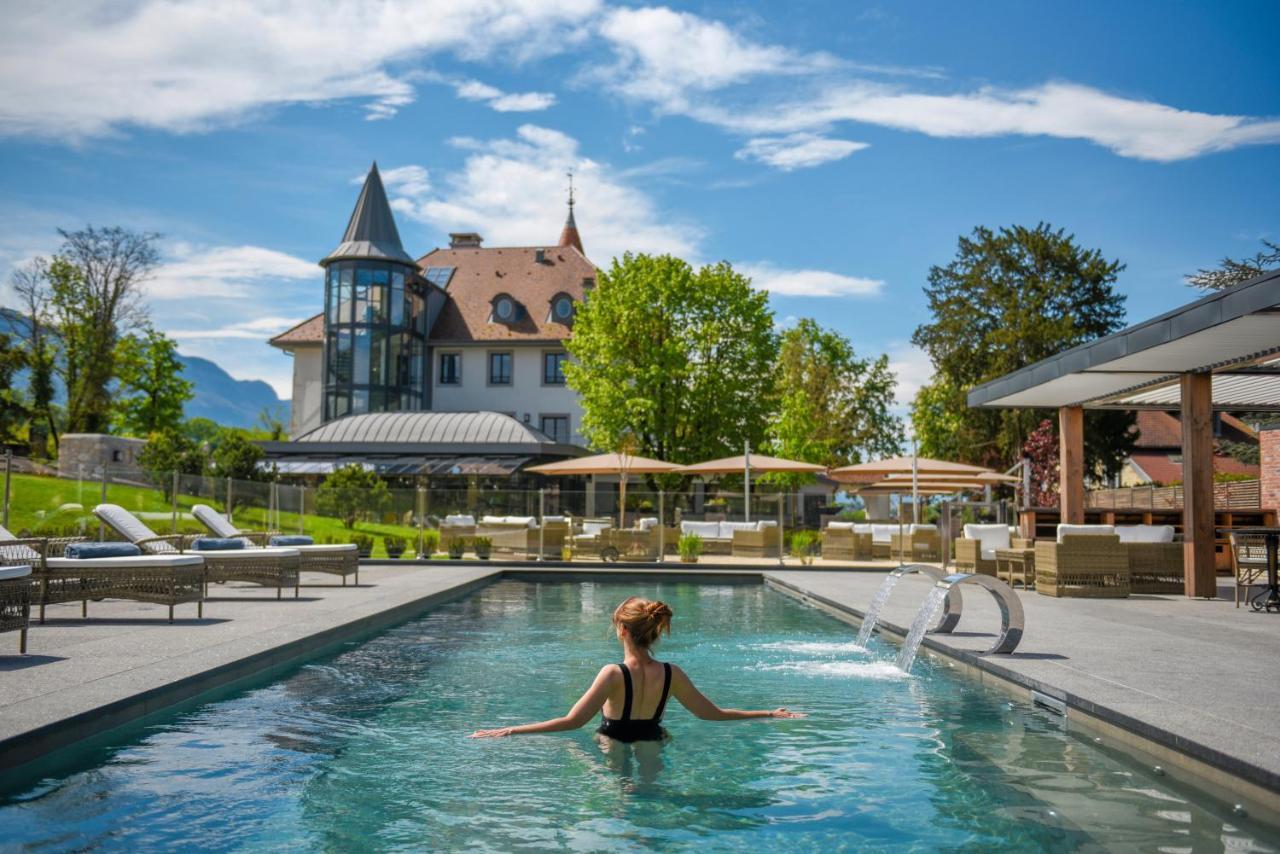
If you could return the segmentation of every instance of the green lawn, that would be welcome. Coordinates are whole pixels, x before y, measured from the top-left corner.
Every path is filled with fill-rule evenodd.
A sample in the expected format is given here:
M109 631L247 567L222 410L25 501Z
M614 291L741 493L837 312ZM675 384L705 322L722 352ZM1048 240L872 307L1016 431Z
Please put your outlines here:
M103 501L101 482L86 480L81 482L51 477L15 474L11 482L9 530L15 533L27 531L37 534L60 535L78 532L96 536L97 521L90 512L93 506ZM401 535L408 541L407 557L416 549L418 533L414 527L387 522L360 521L349 531L340 520L314 514L304 515L283 511L278 515L283 533L305 533L321 543L327 538L336 542L350 542L356 533L375 537L373 557L385 557L384 536ZM144 520L159 534L173 533L172 507L160 490L109 483L105 502L118 504L132 512L146 515ZM179 533L202 533L204 528L189 515L190 508L197 503L211 504L221 511L223 503L191 495L179 494ZM235 511L235 523L244 530L263 530L266 526L266 508L240 504Z

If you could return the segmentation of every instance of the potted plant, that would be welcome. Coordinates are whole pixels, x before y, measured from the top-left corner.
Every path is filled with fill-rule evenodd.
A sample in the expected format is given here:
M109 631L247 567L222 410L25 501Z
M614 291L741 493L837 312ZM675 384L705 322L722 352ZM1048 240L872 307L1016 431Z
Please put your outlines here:
M386 535L383 540L385 549L387 554L390 559L400 559L406 549L407 542L404 536L396 535Z
M492 542L491 538L484 536L478 536L472 539L472 547L478 559L487 560L490 558L492 550Z
M460 537L455 537L449 541L448 552L450 560L462 560L464 553L466 544L464 539Z
M373 536L362 534L356 534L351 537L351 542L357 546L359 557L363 559L371 557L374 541Z
M818 533L811 531L798 531L791 534L790 539L790 549L792 556L799 558L804 565L810 565L819 549L820 539Z
M561 547L561 559L566 562L571 562L573 558L572 545L566 544Z
M682 563L696 563L701 553L703 544L701 537L695 534L684 534L679 538L678 545L678 549Z
M426 528L421 531L419 552L416 556L420 559L430 559L438 549L440 544L440 531L435 528Z

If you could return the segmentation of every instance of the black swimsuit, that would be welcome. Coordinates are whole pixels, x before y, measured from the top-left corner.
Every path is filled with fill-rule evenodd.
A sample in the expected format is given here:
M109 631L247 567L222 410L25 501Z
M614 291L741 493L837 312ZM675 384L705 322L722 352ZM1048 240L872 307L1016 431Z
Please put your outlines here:
M626 665L619 663L624 680L624 701L621 719L611 719L602 715L603 721L597 732L622 742L649 741L665 739L666 734L660 724L671 682L671 665L663 662L664 672L664 682L660 701L652 718L647 720L631 720L633 691L631 675Z

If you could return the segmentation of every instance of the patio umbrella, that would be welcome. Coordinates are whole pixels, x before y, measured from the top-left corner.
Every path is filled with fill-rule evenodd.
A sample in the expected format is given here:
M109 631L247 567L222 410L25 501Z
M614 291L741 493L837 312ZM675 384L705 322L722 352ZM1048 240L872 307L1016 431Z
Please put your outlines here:
M831 470L830 476L839 481L850 483L862 483L873 482L897 474L910 476L912 481L913 515L915 521L919 521L919 483L921 475L949 475L972 476L991 470L978 466L920 457L914 454L910 456L904 456L841 467Z
M750 478L753 471L763 473L791 473L814 474L826 471L826 467L821 465L751 453L748 448L744 454L700 463L679 468L676 473L706 477L720 475L744 473L745 520L750 522Z
M679 470L680 465L630 454L612 452L598 455L576 458L529 467L525 471L554 476L579 476L603 474L615 474L620 476L620 494L619 527L624 527L626 487L630 474L660 474Z

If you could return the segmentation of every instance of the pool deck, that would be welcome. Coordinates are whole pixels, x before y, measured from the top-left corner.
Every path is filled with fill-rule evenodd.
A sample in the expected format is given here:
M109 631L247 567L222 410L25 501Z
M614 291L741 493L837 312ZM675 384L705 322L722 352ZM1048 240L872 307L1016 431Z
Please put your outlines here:
M342 587L325 576L305 576L301 601L276 601L273 595L250 585L216 586L200 621L191 606L179 607L174 626L164 621L164 607L121 601L91 603L89 621L80 620L78 603L49 607L47 625L32 625L29 656L16 656L16 634L0 634L0 771L38 759L58 748L100 734L220 688L231 688L380 630L506 575L524 578L645 578L672 574L698 581L770 582L847 617L859 617L886 575L886 565L851 571L749 564L561 567L532 564L438 564L429 568L408 563L363 566L360 587ZM981 589L966 589L964 615L955 635L929 637L924 645L970 675L1027 697L1032 689L1066 703L1068 724L1079 723L1114 745L1183 771L1227 797L1280 812L1280 744L1272 732L1280 690L1280 615L1256 614L1227 600L1195 601L1176 596L1135 596L1125 600L1057 599L1019 592L1026 614L1026 633L1012 656L978 657L991 642L1000 618L993 602ZM903 635L930 584L921 576L902 579L881 616L886 633Z

